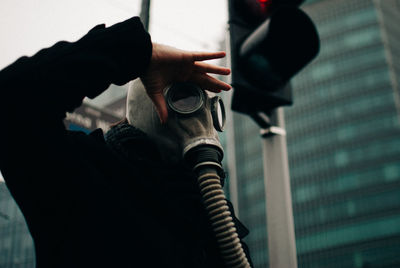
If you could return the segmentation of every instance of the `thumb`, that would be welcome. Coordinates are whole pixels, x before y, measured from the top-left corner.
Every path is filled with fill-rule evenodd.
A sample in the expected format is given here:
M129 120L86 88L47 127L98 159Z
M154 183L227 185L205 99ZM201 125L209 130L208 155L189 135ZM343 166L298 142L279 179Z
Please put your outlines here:
M162 124L166 123L168 118L168 112L166 103L164 95L161 93L155 93L157 94L153 94L149 95L149 96L154 104L155 106L160 119L161 123Z

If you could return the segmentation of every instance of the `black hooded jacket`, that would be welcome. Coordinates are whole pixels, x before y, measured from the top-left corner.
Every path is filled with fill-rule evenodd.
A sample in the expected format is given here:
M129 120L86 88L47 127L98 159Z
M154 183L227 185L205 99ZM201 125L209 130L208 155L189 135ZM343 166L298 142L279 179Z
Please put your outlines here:
M81 132L67 131L62 123L66 113L78 107L85 96L92 98L100 94L112 83L121 85L141 75L149 63L152 49L150 37L136 17L107 28L103 25L98 25L76 43L60 42L51 47L40 51L32 57L23 57L0 72L0 123L1 127L0 152L0 168L9 189L24 215L34 241L38 268L61 267L223 267L216 246L200 201L200 197L192 174L182 165L172 167L163 165L156 148L142 132L127 124L121 124L113 128L105 139L100 129L88 135ZM241 236L246 234L246 229L237 223Z

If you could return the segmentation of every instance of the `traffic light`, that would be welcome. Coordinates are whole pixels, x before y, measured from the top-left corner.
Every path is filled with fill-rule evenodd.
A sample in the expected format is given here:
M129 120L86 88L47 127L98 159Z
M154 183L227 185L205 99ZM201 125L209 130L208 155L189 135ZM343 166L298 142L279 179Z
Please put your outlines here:
M229 0L229 13L231 60L233 93L232 110L254 116L261 111L267 115L274 109L280 106L292 104L292 96L289 80L315 57L319 50L319 39L317 31L312 21L304 12L297 8L304 0Z

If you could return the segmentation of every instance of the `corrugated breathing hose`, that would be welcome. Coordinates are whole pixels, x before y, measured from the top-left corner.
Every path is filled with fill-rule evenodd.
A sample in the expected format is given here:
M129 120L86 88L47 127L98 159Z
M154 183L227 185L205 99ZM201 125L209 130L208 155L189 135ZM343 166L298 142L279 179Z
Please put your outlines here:
M222 189L220 177L218 171L222 170L220 163L222 157L221 152L211 147L204 147L191 153L189 157L194 168L193 168L197 176L197 181L206 211L217 241L221 255L227 267L238 268L249 268L251 267L248 261L237 233L226 199L225 195Z

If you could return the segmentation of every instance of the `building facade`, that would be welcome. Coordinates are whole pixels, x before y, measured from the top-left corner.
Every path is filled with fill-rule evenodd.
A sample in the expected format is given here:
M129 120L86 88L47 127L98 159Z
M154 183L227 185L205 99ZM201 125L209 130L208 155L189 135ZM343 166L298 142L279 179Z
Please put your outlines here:
M299 267L400 267L400 185L400 134L399 99L400 60L400 0L315 0L306 2L302 7L315 23L320 34L321 48L319 56L292 80L294 99L294 106L285 109L285 115L297 250ZM248 118L234 113L233 122L234 139L229 144L234 143L239 217L252 230L247 240L250 247L255 267L268 267L264 187L261 144L258 127Z
M315 1L304 7L316 24L321 38L321 53L314 63L293 79L295 106L285 110L288 135L288 147L292 186L295 226L299 265L303 267L398 267L400 263L400 211L400 124L398 100L398 85L396 80L400 75L394 61L400 50L400 36L398 30L391 31L400 21L400 1L344 0Z
M4 182L0 182L0 268L35 268L35 263L34 248L32 239L26 225L25 220L14 200L10 194Z

